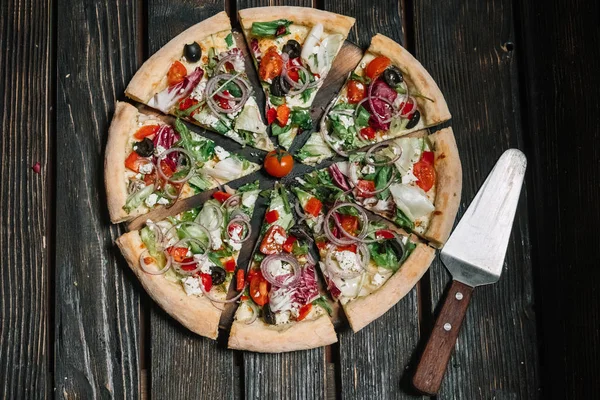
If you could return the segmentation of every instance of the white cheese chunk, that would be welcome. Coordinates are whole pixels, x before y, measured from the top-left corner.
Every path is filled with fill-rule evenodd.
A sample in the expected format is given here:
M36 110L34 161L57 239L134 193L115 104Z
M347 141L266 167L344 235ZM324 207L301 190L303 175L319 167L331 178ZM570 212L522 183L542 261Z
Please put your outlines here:
M273 238L276 244L281 245L286 242L286 237L282 235L277 232L275 232Z
M361 172L366 175L369 174L375 173L375 167L372 165L366 165L362 168Z
M384 281L385 280L384 276L378 273L376 273L372 278L371 280L372 284L376 286L380 286Z
M334 257L337 261L341 270L345 271L359 271L361 270L358 264L357 254L347 250L340 251L342 252L336 251L333 253Z
M230 153L228 152L223 148L219 146L216 146L214 149L216 155L219 160L223 160L229 157L230 155Z
M161 205L165 205L169 204L169 200L166 198L162 197L158 199L157 203Z
M146 198L145 203L147 207L153 207L156 203L158 199L158 195L154 193L152 193Z
M200 295L203 293L202 292L199 286L200 285L200 281L198 278L194 277L187 277L182 280L182 283L185 291L188 296L193 295Z

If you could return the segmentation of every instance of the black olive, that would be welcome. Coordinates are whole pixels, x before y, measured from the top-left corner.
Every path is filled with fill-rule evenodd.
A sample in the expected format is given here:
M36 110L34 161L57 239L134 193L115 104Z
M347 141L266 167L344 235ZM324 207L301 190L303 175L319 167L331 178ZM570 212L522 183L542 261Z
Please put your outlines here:
M384 81L391 87L394 88L398 87L403 81L403 76L401 72L397 67L393 66L391 66L384 71L383 76Z
M194 42L190 44L185 44L184 49L184 55L187 61L191 62L195 62L199 61L202 55L202 51L200 45L196 42Z
M143 157L148 157L152 155L154 151L154 145L153 141L148 138L144 138L143 140L134 144L134 149L137 154Z
M211 267L211 276L213 285L219 285L225 282L226 276L226 271L222 268L214 266L215 267Z
M301 46L297 41L293 40L289 40L283 47L282 49L283 53L287 53L288 54L290 59L300 57L301 53Z
M419 121L420 119L420 112L417 110L416 110L411 117L409 121L406 126L406 129L411 129L415 127Z
M263 306L263 318L264 320L267 324L276 325L276 318L275 313L273 313L270 309L269 305L268 303Z
M281 77L275 77L272 82L270 88L270 93L274 96L280 97L284 97L289 91L290 88L287 82Z

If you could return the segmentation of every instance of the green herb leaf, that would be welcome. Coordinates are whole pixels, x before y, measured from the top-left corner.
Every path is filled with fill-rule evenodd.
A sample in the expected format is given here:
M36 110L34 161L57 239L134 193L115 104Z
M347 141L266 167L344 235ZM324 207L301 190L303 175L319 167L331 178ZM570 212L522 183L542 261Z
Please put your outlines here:
M230 33L225 37L225 41L228 47L232 47L233 45L233 38L232 33Z
M408 240L404 247L404 252L399 262L400 265L403 264L410 255L415 248L416 248L416 244Z
M237 189L237 193L239 194L250 191L257 190L259 189L259 181L257 180L254 182L248 183L242 186Z
M414 228L414 222L409 219L399 208L396 208L396 215L394 219L394 222L399 226L408 230L408 231L412 231Z
M376 174L375 179L375 187L376 191L384 188L391 178L393 171L391 165L387 165L380 167ZM383 200L389 197L389 189L387 189L377 194L377 198Z
M271 124L271 132L273 136L278 136L291 130L291 125L287 125L283 127L279 126L279 124L278 123L275 123Z
M270 103L274 105L274 106L278 106L284 104L285 102L285 98L272 95L270 95L269 98Z
M306 109L294 109L291 115L291 119L292 123L298 126L302 130L308 130L312 128L312 120L309 111Z
M320 296L320 297L313 301L312 304L317 305L321 307L327 311L330 316L332 315L333 311L328 301L324 296Z
M358 113L356 118L355 121L356 126L360 127L364 127L368 126L368 121L370 117L370 113L362 106L358 109Z
M360 82L366 85L368 85L371 81L369 77L365 76L361 76L357 74L354 72L351 73L351 78L349 79L354 80Z
M255 22L252 24L251 33L253 36L260 37L276 37L277 30L280 26L284 26L286 29L284 35L290 34L289 27L292 23L292 21L281 19L273 21L267 22Z

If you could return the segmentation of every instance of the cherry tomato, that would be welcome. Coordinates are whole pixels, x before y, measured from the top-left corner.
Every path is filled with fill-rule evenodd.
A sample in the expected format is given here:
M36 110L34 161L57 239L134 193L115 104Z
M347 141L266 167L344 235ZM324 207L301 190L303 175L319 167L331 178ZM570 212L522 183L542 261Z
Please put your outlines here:
M294 165L294 161L291 155L287 152L279 149L269 152L265 158L264 165L266 172L273 176L280 178L290 173Z
M355 216L343 214L341 214L340 217L340 221L342 229L347 233L354 236L357 232L358 230L358 218Z
M212 283L213 284L211 275L206 273L200 273L201 284L204 286L205 291L210 291L212 287Z
M270 224L271 224L278 220L279 218L279 214L277 210L270 210L272 211L268 211L265 215L265 221Z
M374 181L366 180L358 180L357 184L358 194L363 197L367 198L375 196L372 192L376 191L375 190L375 183Z
M376 130L369 126L368 127L362 128L360 131L360 135L364 138L368 140L372 140L374 139L376 135Z
M349 244L351 245L341 246L337 246L336 250L339 252L345 251L349 251L355 253L357 253L357 245L355 244Z
M354 80L350 80L347 87L347 92L348 102L351 104L355 104L361 101L365 96L366 89L364 84L358 81Z
M277 118L277 109L275 108L269 108L267 112L267 121L269 125L273 123Z
M237 272L236 277L236 290L239 291L243 290L245 285L244 271L243 269L239 269Z
M320 251L325 250L327 247L327 241L323 240L316 242L317 247L319 250Z
M224 109L230 109L231 107L229 100L219 96L216 96L213 98L219 102L219 106ZM229 93L226 89L225 91L224 89L223 94L228 95Z
M270 80L277 76L281 74L283 66L283 61L277 50L275 46L271 46L264 55L260 62L259 71L259 76L262 81Z
M188 249L184 247L169 247L168 249L167 247L167 252L171 255L174 261L181 263L187 258Z
M135 139L141 140L145 138L146 137L151 136L157 133L161 126L157 125L145 125L138 129L138 130L134 135Z
M213 198L222 203L224 202L232 195L222 191L215 191L217 192L213 193Z
M226 272L234 272L235 270L236 264L235 259L231 258L229 259L223 263L224 268Z
M265 305L268 301L268 282L264 278L260 272L259 272L250 279L249 294L255 303L261 306Z
M303 306L299 309L299 313L297 319L297 321L301 321L306 318L306 317L310 312L312 308L312 304L310 303Z
M175 172L165 160L162 160L160 164L161 169L163 173L166 177L171 177L174 173Z
M307 202L304 208L304 211L309 214L315 217L319 217L318 216L321 211L323 206L321 201L315 197L311 197Z
M377 231L376 232L376 237L378 238L389 239L393 239L395 236L391 231L387 230L379 230Z
M405 103L406 102L402 102L399 104L399 108L402 115L407 116L404 118L410 119L415 109L415 105L413 102L409 102Z
M284 243L282 247L284 251L289 252L287 253L292 253L293 246L297 239L296 237L290 235Z
M125 167L137 173L139 170L140 165L141 165L149 159L142 157L134 151L132 151L126 159L125 162Z
M373 80L377 78L381 74L389 67L391 63L390 59L384 56L377 56L368 64L365 71L367 76Z
M422 153L421 160L424 162L434 165L434 152L430 151L425 151Z
M284 127L287 123L289 119L290 113L290 108L285 104L283 104L277 107L277 118L278 124L282 127Z
M238 236L239 234L240 238L244 230L244 225L236 223L232 223L228 225L228 233L230 237L233 236L236 231L238 231Z
M283 243L287 240L287 235L284 228L278 225L272 225L267 231L261 243L260 247L260 251L264 254L270 255L279 253L282 251L282 247ZM279 239L279 243L275 239L276 236L282 236L283 240Z
M430 190L433 186L435 182L436 178L435 169L432 164L422 159L413 165L413 173L417 179L416 184L422 189L426 192Z
M185 66L179 61L175 61L171 66L167 74L167 79L169 86L174 85L183 81L187 74L187 70Z

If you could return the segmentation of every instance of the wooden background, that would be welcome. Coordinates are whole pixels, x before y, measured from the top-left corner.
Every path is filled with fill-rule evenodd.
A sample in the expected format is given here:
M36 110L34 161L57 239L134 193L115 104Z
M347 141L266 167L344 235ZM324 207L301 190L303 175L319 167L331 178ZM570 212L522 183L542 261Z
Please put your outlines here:
M7 0L0 3L0 126L0 398L29 398L276 399L422 399L410 387L411 372L433 322L435 308L450 279L438 259L416 289L386 315L356 334L342 330L339 343L326 349L277 355L234 352L187 332L150 301L112 243L123 229L109 224L103 184L103 151L116 99L124 99L124 88L144 60L182 30L225 8L234 19L237 9L261 5L304 5L352 15L358 20L348 39L365 48L378 31L404 44L431 73L448 99L464 169L463 212L499 156L507 147L519 147L529 156L529 170L500 283L476 290L438 399L593 399L600 393L600 180L600 10L599 3L581 0L521 1L493 0L448 1L258 0L177 0L55 1ZM42 167L39 176L30 169L38 161Z

